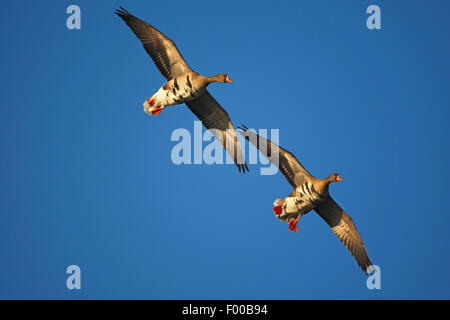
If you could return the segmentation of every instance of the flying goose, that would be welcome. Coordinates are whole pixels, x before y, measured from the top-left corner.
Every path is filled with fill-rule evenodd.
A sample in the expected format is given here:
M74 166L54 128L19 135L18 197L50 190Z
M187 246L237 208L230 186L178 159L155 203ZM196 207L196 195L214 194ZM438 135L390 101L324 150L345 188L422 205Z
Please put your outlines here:
M329 194L329 187L330 183L343 181L341 177L337 172L330 175L325 179L319 179L312 176L300 163L293 154L264 138L242 125L238 130L240 134L257 147L260 152L279 168L282 173L294 189L288 197L275 200L273 209L276 217L281 221L289 223L289 230L297 232L297 223L300 218L311 210L315 210L321 218L325 220L339 239L347 248L355 258L359 266L367 273L367 268L372 264L368 256L363 242L351 218L333 199Z
M223 146L236 164L239 170L245 173L248 168L243 156L236 132L227 113L205 88L213 82L232 83L228 75L223 73L210 77L203 76L190 69L173 41L167 37L154 27L131 14L122 7L115 12L131 29L142 43L144 48L156 65L161 74L166 78L167 82L153 95L143 103L144 111L150 115L157 115L167 106L185 103L188 107L202 122L205 127L210 130Z

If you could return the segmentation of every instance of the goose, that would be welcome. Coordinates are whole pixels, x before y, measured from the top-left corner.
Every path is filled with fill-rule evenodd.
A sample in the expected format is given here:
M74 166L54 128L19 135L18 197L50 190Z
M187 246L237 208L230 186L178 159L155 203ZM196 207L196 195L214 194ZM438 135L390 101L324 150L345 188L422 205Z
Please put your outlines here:
M242 136L256 147L262 154L278 167L289 183L293 188L292 192L286 198L280 198L275 200L273 209L276 217L280 220L289 224L289 231L298 231L297 223L302 216L313 210L329 225L334 233L350 252L353 256L358 264L365 273L369 273L367 269L372 264L369 258L364 244L351 217L336 203L329 193L329 184L343 181L339 173L333 173L324 179L319 179L312 176L301 164L293 154L248 129L245 125L241 125L237 130Z
M167 81L156 93L144 101L143 106L146 113L152 116L157 116L165 107L185 103L188 107L201 121L204 126L213 133L216 138L223 146L236 164L240 172L248 171L248 167L245 162L235 129L228 114L206 89L208 85L215 82L226 83L232 83L230 77L224 73L209 77L201 75L191 69L184 59L173 41L151 25L134 16L122 7L114 11L130 28L140 41L160 72Z

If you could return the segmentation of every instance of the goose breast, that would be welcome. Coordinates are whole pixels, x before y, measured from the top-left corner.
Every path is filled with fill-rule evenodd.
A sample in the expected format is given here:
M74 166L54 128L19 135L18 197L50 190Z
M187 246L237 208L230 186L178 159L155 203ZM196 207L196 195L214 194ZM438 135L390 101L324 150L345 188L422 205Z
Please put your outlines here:
M197 98L204 93L206 86L202 85L195 81L194 82L195 77L190 74L186 74L188 75L183 75L170 80L163 86L159 89L155 96L157 105L167 106L180 104Z
M312 182L311 181L307 181L301 185L294 190L294 196L299 212L304 214L314 209L319 206L324 199L323 195L316 191Z

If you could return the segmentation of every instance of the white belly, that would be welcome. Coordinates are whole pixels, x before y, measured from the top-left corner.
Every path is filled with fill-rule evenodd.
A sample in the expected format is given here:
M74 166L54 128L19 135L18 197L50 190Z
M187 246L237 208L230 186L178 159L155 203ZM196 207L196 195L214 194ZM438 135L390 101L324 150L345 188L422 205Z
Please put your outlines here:
M200 88L196 88L191 81L188 86L185 76L180 78L173 79L169 81L156 92L150 99L155 98L153 106L167 106L181 104L187 101L192 100L197 98L205 91L205 87Z

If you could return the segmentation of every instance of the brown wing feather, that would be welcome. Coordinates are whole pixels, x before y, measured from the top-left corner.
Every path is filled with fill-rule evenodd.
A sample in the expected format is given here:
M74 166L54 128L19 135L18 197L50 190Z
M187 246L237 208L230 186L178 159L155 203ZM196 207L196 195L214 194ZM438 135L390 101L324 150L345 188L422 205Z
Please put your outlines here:
M211 95L207 90L199 98L186 102L186 104L193 113L202 121L203 125L213 133L216 138L224 147L227 152L236 164L239 170L245 172L248 168L244 158L236 132L227 113Z
M364 244L350 216L330 197L317 208L315 210L328 224L339 239L347 248L352 254L363 271L367 273L367 267L372 264L369 258Z
M123 8L121 7L114 12L123 19L142 43L145 50L150 56L163 76L168 80L184 74L191 70L178 50L174 42L163 34L158 30L149 24L141 20L128 12Z
M291 185L294 188L303 184L306 180L311 178L311 176L308 172L295 157L293 154L267 139L250 130L246 126L241 126L239 132L249 141L267 158L275 165L276 165Z

